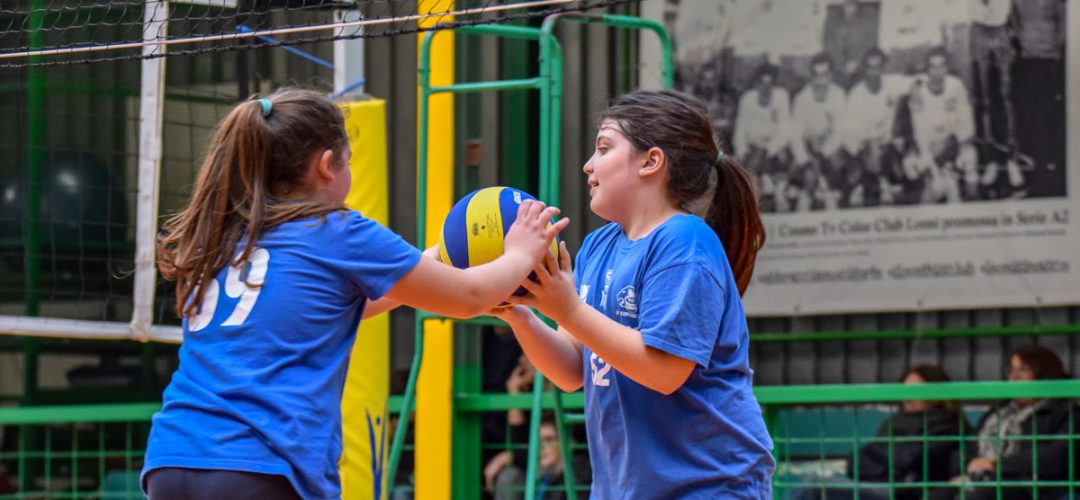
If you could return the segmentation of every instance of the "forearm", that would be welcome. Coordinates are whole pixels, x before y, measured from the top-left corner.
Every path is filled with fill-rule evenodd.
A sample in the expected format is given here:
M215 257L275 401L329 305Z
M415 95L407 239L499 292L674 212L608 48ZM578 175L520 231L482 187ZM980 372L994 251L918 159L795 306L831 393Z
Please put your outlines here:
M389 300L450 317L459 318L474 317L485 312L512 294L534 265L525 254L505 254L492 262L467 269L460 269L428 259L421 259L415 268L403 277L398 282L386 295Z
M597 355L624 375L644 386L663 394L670 394L679 388L686 380L695 364L691 361L678 357L646 345L642 333L613 321L597 310L582 303L580 307L572 308L559 324L583 344L588 346Z
M448 283L456 292L451 292L449 296L455 295L462 301L461 305L469 312L463 317L474 317L487 311L495 304L513 294L519 287L521 282L525 279L535 263L528 261L516 255L505 255L491 262L461 271L461 279Z
M526 355L535 367L563 391L571 392L581 388L583 384L583 364L581 348L569 336L550 327L530 312L523 317L508 320L514 334Z

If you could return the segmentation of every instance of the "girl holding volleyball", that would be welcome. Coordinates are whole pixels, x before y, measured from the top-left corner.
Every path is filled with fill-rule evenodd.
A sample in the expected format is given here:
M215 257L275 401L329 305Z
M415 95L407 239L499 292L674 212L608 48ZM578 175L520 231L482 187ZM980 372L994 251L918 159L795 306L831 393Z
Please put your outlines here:
M350 151L341 111L321 94L288 88L266 98L244 102L231 111L218 128L201 167L190 203L165 225L157 259L163 276L176 280L177 313L183 318L184 342L179 351L180 364L164 394L162 409L153 418L141 483L152 499L209 498L339 498L340 488L337 467L341 449L340 401L349 354L359 320L403 303L452 317L472 317L497 305L517 288L568 221L546 227L558 210L535 202L523 202L505 241L505 255L488 264L461 270L424 257L396 234L342 205L351 184Z
M740 297L749 282L756 254L765 240L751 178L742 167L718 148L704 105L679 92L638 90L619 97L604 114L596 137L595 152L584 166L590 189L590 210L611 223L586 236L572 271L565 244L560 246L560 260L547 256L535 279L522 282L531 295L511 299L517 306L494 312L510 325L532 363L563 390L572 391L584 386L586 423L593 474L593 498L771 498L772 444L751 387L752 373L748 363L748 330ZM557 330L549 327L524 306L533 306L559 324Z

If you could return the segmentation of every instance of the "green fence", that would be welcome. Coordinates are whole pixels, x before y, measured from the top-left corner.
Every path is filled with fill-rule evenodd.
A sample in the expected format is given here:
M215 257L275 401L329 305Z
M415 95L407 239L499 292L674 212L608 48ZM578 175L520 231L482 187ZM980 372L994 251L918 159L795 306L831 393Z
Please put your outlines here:
M0 461L6 473L0 479L0 499L75 499L92 498L111 500L143 498L138 483L149 427L150 416L161 406L158 403L0 408L0 425L4 430Z
M1080 412L1072 398L1080 394L1080 380L1022 382L963 382L940 384L895 384L764 387L756 391L774 440L774 452L778 465L774 480L775 497L800 499L821 498L906 499L929 498L1015 499L1036 498L1060 500L1076 498L1079 483L1077 432L1080 428ZM1003 418L1003 407L1014 412L1014 419ZM978 458L983 454L996 458L992 464ZM900 404L910 402L906 412Z
M777 471L774 480L776 498L831 498L894 499L923 498L952 493L957 498L1033 498L1060 500L1077 498L1080 481L1077 474L1080 412L1072 398L1080 394L1080 380L1023 382L964 382L908 385L894 384L787 386L760 387L755 390L774 440ZM0 479L0 499L47 498L142 498L137 481L152 413L160 407L157 403L137 404L0 408L4 440L0 460L6 475ZM1019 449L1030 469L1019 475L1014 467L995 467L964 484L950 482L954 471L963 471L981 440L999 454L1008 448ZM994 433L981 438L975 425L993 409L1014 400L1043 400L1040 407L1015 434ZM534 402L531 394L458 394L454 401L459 418L479 418L487 414L515 409L528 410ZM902 401L957 402L952 432L942 432L941 421L925 416L904 428L896 419ZM524 451L522 443L507 439L483 443L460 443L486 451L472 455L479 459L503 450ZM575 414L584 406L581 392L558 396L574 426L581 425ZM557 397L548 391L540 400L541 408L554 409ZM483 487L483 476L456 479ZM573 445L576 456L584 455L584 441ZM945 461L939 461L941 447L953 450ZM579 497L587 496L588 484L577 484ZM391 407L400 405L400 398L392 398Z

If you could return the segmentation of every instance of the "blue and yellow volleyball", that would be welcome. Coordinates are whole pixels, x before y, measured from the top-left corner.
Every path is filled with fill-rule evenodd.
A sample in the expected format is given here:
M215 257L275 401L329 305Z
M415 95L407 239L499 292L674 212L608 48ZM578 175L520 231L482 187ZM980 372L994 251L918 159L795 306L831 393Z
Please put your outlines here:
M465 196L452 207L444 222L439 243L440 260L460 268L466 268L490 262L503 254L505 235L515 220L520 204L525 200L535 200L536 198L522 191L513 188L500 186L480 189ZM551 249L554 255L558 255L557 242L553 240Z

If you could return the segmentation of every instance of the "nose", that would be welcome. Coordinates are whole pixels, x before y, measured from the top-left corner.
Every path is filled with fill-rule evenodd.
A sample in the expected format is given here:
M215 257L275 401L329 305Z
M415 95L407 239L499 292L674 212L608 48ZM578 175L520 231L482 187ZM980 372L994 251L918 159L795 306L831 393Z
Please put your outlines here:
M591 174L593 170L592 163L592 157L590 157L583 166L582 168L584 173L589 174Z

